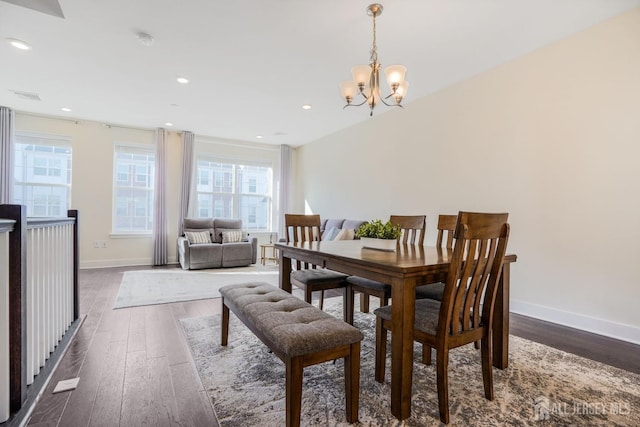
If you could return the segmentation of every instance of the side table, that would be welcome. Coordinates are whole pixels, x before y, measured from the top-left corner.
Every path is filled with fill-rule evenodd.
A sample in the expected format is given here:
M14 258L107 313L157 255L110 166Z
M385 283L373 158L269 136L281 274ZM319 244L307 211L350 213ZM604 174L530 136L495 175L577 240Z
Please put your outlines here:
M276 253L276 249L274 245L275 244L262 244L260 245L261 251L261 261L262 265L266 265L267 260L268 261L273 261L277 264L278 263L278 259ZM270 256L267 256L267 249L271 249Z

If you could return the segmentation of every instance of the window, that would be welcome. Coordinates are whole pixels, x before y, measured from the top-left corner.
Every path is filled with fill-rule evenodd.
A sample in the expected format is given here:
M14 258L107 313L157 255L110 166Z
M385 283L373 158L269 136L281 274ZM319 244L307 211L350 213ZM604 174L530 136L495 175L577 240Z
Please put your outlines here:
M114 149L114 189L113 234L146 234L152 232L153 216L155 159L155 146L115 144Z
M196 162L197 190L197 213L199 217L232 218L242 219L244 228L251 230L269 230L271 221L272 197L272 166L262 164L251 164L247 162L232 163L205 157L199 157ZM206 175L207 179L203 179Z
M49 135L40 135L23 132L15 132L15 150L13 203L25 205L28 217L66 217L70 205L71 189L72 150L69 137Z

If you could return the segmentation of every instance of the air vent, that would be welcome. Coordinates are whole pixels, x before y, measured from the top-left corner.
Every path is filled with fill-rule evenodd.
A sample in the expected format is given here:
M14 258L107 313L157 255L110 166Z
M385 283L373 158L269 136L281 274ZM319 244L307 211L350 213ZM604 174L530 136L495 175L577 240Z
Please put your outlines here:
M18 97L21 99L36 101L41 101L41 99L38 94L21 91L13 90L12 92Z

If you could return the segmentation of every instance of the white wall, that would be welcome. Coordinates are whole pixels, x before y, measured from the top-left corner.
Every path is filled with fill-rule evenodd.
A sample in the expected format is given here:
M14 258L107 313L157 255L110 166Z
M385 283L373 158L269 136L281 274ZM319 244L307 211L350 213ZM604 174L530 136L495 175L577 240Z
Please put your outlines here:
M303 212L306 206L325 217L386 218L391 214L428 214L428 242L435 242L437 214L461 211L509 211L512 234L508 251L519 255L512 269L512 311L640 343L640 216L640 8L405 106L404 110L383 111L386 106L377 107L372 120L296 149L298 191L297 210ZM429 76L411 76L414 86Z
M71 120L43 117L17 112L15 130L69 136L72 144L72 192L71 209L79 209L80 268L90 268L135 265L152 265L152 236L115 236L111 234L113 189L113 158L114 142L145 144L154 144L154 131L104 125L100 123L84 120ZM171 264L177 262L177 241L179 195L182 158L182 141L179 132L169 132L167 143L167 211L168 259ZM225 158L265 159L274 163L274 172L278 177L279 148L262 144L247 144L197 137L198 145ZM107 242L107 248L94 248L93 244L95 240ZM258 236L261 242L268 242L268 233Z

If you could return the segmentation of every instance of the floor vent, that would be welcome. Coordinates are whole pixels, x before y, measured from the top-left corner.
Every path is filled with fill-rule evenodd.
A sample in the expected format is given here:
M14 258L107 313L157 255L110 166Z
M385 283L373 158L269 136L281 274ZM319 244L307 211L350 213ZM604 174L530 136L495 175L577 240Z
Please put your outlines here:
M57 393L76 389L80 379L78 376L77 378L75 378L59 381L53 391L53 393Z

